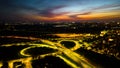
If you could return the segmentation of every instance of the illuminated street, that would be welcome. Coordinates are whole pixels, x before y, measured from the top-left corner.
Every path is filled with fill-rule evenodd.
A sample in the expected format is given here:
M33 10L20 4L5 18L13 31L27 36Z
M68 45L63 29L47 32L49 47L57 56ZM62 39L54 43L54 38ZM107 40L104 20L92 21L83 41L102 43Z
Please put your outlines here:
M22 50L20 52L21 55L26 57L26 59L31 57L33 56L23 53L29 49L37 47L45 47L55 49L59 51L52 53L50 53L41 55L37 55L40 57L38 58L44 58L46 56L50 55L54 56L59 57L62 59L68 64L72 67L77 68L78 67L82 68L81 67L87 68L85 67L90 68L94 68L94 67L91 63L86 60L88 59L86 59L80 55L74 52L74 50L76 50L81 47L79 46L83 44L79 44L78 42L80 41L70 40L60 40L63 41L71 41L75 43L76 45L70 49L67 48L63 46L59 43L61 41L56 42L48 41L50 40L45 40L38 38L28 37L30 38L25 37L13 36L6 36L4 37L11 38L15 38L28 39L36 41L41 41L46 44L40 44L32 43L26 42L28 43L18 43L10 44L2 45L0 46L4 46L8 47L14 45L19 46L23 46L27 44L27 45L31 45L29 47L25 48ZM12 68L12 63L16 61L20 61L21 60L24 64L24 60L23 62L22 57L20 60L13 60L11 63L11 61L8 62L11 68ZM30 65L27 65L28 68L31 68ZM65 56L69 57L67 58L63 56ZM27 61L29 61L29 62L33 59Z
M12 68L16 65L14 63L22 62L19 64L15 66L17 67L22 66L22 64L26 65L23 67L28 68L32 68L32 66L33 62L31 61L43 59L47 57L47 56L51 56L58 57L65 62L65 63L73 68L93 68L102 67L102 66L95 62L87 57L87 58L81 53L79 49L83 48L88 51L92 51L94 52L103 55L101 54L105 53L103 48L103 50L98 49L100 50L95 50L94 46L93 46L96 42L92 41L94 42L88 42L90 41L86 40L94 37L98 37L98 36L102 37L106 34L110 32L111 31L101 31L101 33L97 35L91 34L78 34L74 35L70 34L65 34L69 36L69 39L68 37L64 37L65 33L64 35L62 34L50 34L53 35L58 35L61 37L59 38L53 38L45 39L33 37L17 36L0 36L0 38L14 39L31 40L26 42L22 41L24 42L19 42L7 44L2 44L0 47L6 47L4 48L15 47L24 47L18 50L19 51L18 53L18 57L20 57L20 59L10 59L7 61L5 62L7 62L9 67ZM2 67L4 63L3 61L0 61L0 66ZM119 53L116 54L118 55L115 54L115 56L119 61L119 56L116 56L119 55ZM114 41L112 40L110 39L110 41ZM108 54L109 55L112 53ZM89 56L89 53L88 54Z

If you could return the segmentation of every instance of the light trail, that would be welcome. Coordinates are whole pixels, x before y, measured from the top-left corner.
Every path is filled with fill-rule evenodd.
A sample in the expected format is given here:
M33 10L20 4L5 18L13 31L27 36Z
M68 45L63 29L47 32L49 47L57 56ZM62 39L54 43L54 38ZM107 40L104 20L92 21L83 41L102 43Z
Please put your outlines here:
M73 51L74 51L78 49L79 49L81 44L79 44L79 41L77 41L69 39L64 39L66 40L62 40L58 41L59 45L62 41L68 41L76 43L75 44L75 46L70 49Z
M8 61L9 68L13 68L13 63L16 62L23 62L21 63L25 64L25 68L32 68L31 63L32 57L26 57L28 58L24 58L12 60Z
M38 44L35 46L33 46L25 48L22 50L20 52L21 55L29 57L30 56L32 55L25 54L25 51L32 48L41 47L46 47L51 48L56 50L57 48L54 46L55 47L43 44Z
M75 62L78 64L76 65L80 65L77 67L84 66L84 68L86 67L89 68L94 68L94 66L90 63L87 61L88 60L78 54L69 49L65 47L60 44L57 45L63 47L61 49L64 54ZM73 62L73 64L74 64L74 63ZM73 67L73 66L72 65L72 67Z
M1 61L0 64L0 68L2 67L3 63Z
M7 46L18 45L16 46L23 45L27 45L25 44L30 45L32 45L28 47L23 49L23 50L20 51L20 54L27 57L31 57L31 55L25 54L25 51L31 48L40 47L46 47L54 49L57 49L58 51L58 52L46 54L40 55L37 57L44 57L50 55L55 55L61 58L62 59L68 64L72 67L75 68L95 68L94 65L93 65L89 62L88 61L88 60L75 52L73 51L76 50L83 44L79 44L79 41L71 40L62 40L58 42L54 42L47 40L42 39L40 38L28 37L14 36L0 36L3 38L13 38L24 39L28 39L34 41L41 41L46 44L41 44L31 43L27 42L29 43L23 43L11 44L1 45L3 46ZM76 44L73 48L69 49L60 44L61 41L70 41L75 43ZM63 56L67 56L69 59L68 59ZM72 60L73 62L70 61ZM69 60L70 58L71 60ZM27 62L28 64L28 61Z
M69 60L64 57L64 56L59 55L57 56L66 62L66 63L74 68L78 68L78 66Z

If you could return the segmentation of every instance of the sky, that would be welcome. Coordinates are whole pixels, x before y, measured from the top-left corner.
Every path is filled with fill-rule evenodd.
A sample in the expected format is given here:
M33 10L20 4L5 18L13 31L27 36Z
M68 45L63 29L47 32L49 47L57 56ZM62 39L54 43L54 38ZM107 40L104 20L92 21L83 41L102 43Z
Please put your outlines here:
M69 21L86 20L90 20L103 19L107 19L120 18L120 0L0 0L0 19L3 20L10 20L10 19L14 20L18 19L25 20L23 19L31 20L48 21Z

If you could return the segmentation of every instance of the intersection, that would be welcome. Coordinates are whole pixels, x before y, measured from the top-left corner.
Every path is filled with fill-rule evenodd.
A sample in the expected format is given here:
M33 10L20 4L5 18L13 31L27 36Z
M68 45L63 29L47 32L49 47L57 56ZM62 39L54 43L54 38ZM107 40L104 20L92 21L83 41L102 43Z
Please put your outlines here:
M24 42L26 43L23 42L21 43L17 43L2 45L0 46L4 46L8 47L13 45L20 46L30 45L29 47L25 48L20 51L21 56L23 56L25 57L21 59L21 60L24 64L24 61L22 59L28 60L27 63L28 64L27 67L30 68L31 68L31 64L30 61L35 59L44 58L46 56L55 56L60 58L66 62L66 63L72 67L77 68L87 68L85 67L90 68L95 68L95 66L88 61L89 60L85 58L79 54L78 54L75 52L73 52L82 46L84 44L80 44L79 41L70 39L65 39L55 42L52 41L39 38L29 37L13 36L5 36L8 38L14 38L25 39L29 39L33 41L39 41L43 42L42 44L40 43L26 42L28 43ZM27 50L33 48L33 49L37 47L43 47L50 48L54 50L56 50L56 52L54 52L46 54L38 55L33 59L32 55L24 53L27 51ZM63 41L69 41L75 43L75 46L71 48L70 49L66 47L59 43ZM12 63L17 60L12 60L8 62L10 67L12 68Z

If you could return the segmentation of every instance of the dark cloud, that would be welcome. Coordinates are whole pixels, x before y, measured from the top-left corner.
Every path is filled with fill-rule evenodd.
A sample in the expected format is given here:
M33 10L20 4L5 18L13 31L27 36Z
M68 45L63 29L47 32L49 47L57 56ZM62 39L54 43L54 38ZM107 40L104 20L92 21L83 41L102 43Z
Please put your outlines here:
M30 0L31 1L29 2L28 3L29 0L0 0L0 9L3 9L1 10L0 11L1 12L9 12L7 13L11 12L12 13L13 12L14 14L14 11L18 11L18 12L26 10L24 11L39 11L38 8L34 7L28 4L31 2L32 1Z
M53 13L53 11L64 7L66 6L57 6L55 7L49 8L39 11L39 13L37 13L41 16L46 17L52 17L60 15L67 14L68 12L57 13Z
M23 15L22 11L31 11L35 12L39 11L39 10L33 7L23 4L21 4L21 5L16 3L16 1L19 1L17 0L0 0L0 19L7 19L5 20L12 19L16 19L22 17L23 17Z
M81 15L88 15L92 13L93 12L85 12L83 13L82 13L71 15L69 17L77 19L78 17L76 16Z
M86 12L82 13L77 15L88 15L92 13L93 12Z
M3 16L5 16L19 14L20 15L21 14L22 16L22 13L26 12L30 13L28 12L33 12L30 14L34 13L32 14L36 14L47 17L50 17L58 15L65 14L63 13L56 14L51 11L53 11L57 9L65 7L65 6L62 5L53 7L50 6L49 8L49 6L45 8L43 7L45 9L43 9L36 7L26 4L23 4L23 2L19 3L18 1L20 0L0 0L0 7L1 5L0 9L3 9L0 11L0 15ZM46 1L49 1L47 0L36 0L36 2L38 2L42 3Z
M70 15L69 17L74 19L78 18L77 15Z
M2 18L8 17L21 15L22 17L23 13L24 12L28 12L32 11L34 13L35 12L39 12L40 10L39 9L25 4L21 4L21 5L16 3L15 0L4 0L2 1L0 0L0 10L1 8L0 13L0 17L4 17Z

